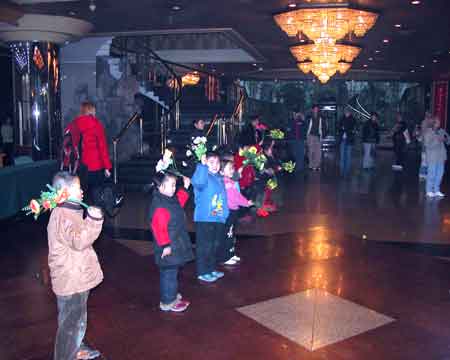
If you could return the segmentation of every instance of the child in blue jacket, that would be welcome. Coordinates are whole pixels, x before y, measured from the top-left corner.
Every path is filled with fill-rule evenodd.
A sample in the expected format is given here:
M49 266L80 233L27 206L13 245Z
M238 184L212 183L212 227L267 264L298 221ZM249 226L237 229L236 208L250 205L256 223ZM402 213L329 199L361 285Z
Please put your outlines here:
M224 273L216 270L217 261L216 256L216 250L218 246L225 238L225 224L229 214L226 191L222 176L220 174L220 158L215 152L208 152L202 159L201 164L198 164L191 180L194 191L195 204L194 219L196 230L196 253L197 275L199 280L206 282L213 282L224 276Z

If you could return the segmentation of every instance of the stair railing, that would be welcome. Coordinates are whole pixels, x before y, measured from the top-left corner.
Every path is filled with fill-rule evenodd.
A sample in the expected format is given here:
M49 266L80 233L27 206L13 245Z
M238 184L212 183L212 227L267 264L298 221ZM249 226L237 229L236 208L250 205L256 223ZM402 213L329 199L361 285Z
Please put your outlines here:
M131 126L133 124L137 121L139 121L139 128L138 147L138 151L141 156L143 155L143 119L140 113L135 112L121 129L117 136L114 137L112 141L113 143L113 180L116 185L118 181L118 157L117 148L118 144L126 132Z

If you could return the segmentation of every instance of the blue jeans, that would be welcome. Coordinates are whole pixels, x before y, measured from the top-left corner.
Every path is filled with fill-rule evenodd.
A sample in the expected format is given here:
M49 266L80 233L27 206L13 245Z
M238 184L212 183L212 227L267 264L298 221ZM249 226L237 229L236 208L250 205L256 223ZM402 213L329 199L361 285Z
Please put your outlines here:
M54 360L71 360L75 359L86 332L87 324L87 302L89 291L75 294L68 296L57 296L58 318L58 327L56 337L54 352Z
M351 160L352 154L352 145L343 140L340 145L340 171L342 175L348 174L350 172L351 164L352 158Z
M363 143L363 168L366 169L370 169L375 167L375 160L374 155L376 148L376 144L374 143Z
M430 164L430 162L428 165L426 181L426 192L439 192L442 179L444 172L444 163L434 163Z
M178 291L178 267L174 267L168 268L160 267L160 300L162 304L168 305L174 302L176 299Z
M303 171L305 162L304 160L305 158L305 140L295 140L292 144L292 149L295 157L296 165L295 170L298 172Z

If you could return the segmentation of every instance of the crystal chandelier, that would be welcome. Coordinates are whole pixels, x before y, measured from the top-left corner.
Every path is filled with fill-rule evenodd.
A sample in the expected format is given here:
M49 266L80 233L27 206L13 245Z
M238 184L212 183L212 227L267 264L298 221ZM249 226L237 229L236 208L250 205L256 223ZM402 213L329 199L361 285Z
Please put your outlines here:
M336 72L343 74L347 72L351 66L351 62L357 57L361 50L359 47L341 44L330 45L321 43L319 44L315 44L299 45L291 47L290 50L293 55L299 62L298 67L305 73L312 72L322 83L326 83Z
M325 5L307 6L274 15L274 19L277 24L288 36L292 37L301 35L302 33L315 43L325 43L334 44L338 40L343 39L347 34L352 33L359 37L364 36L374 25L379 15L371 11L354 9L342 4L323 4Z

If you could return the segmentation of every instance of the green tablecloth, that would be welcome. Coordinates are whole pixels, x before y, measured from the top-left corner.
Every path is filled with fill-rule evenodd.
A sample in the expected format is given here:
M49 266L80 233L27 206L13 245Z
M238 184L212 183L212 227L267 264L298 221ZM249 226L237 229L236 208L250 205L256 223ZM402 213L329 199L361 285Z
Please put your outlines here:
M52 160L41 161L10 167L0 168L0 218L6 218L14 215L21 209L28 204L31 199L39 196L41 191L46 189L46 184L50 184L53 176L57 171L57 161Z

